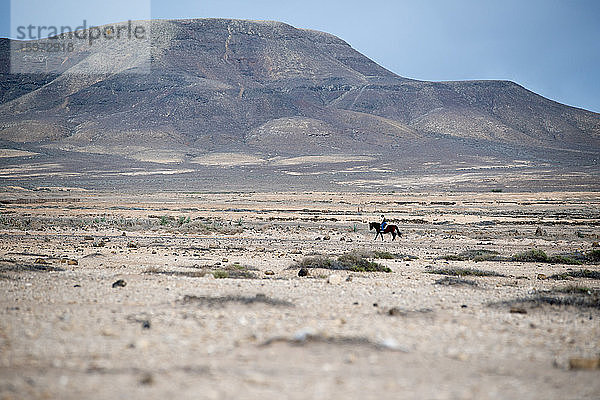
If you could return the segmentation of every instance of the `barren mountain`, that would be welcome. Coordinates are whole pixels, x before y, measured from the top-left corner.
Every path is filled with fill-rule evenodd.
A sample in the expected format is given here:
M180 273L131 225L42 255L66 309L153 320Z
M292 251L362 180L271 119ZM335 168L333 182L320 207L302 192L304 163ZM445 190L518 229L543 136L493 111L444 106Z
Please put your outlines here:
M597 161L600 151L600 115L554 102L509 81L428 82L402 78L375 63L332 34L294 28L283 23L216 19L159 20L149 21L150 42L149 52L114 41L77 44L72 54L49 54L53 73L10 74L10 48L20 43L6 39L0 41L0 139L4 148L37 153L27 159L4 156L0 160L9 165L60 163L54 173L71 172L71 180L86 185L97 177L157 170L168 164L172 173L212 179L244 182L248 177L239 178L239 169L249 169L250 179L275 181L330 174L323 182L344 185L404 186L401 176L408 174L464 174L465 170L525 168L576 168L574 175L586 178L577 184L597 183ZM3 173L5 179L21 180L25 177ZM97 175L83 179L92 170ZM31 172L29 178L44 176ZM565 174L565 169L549 175Z

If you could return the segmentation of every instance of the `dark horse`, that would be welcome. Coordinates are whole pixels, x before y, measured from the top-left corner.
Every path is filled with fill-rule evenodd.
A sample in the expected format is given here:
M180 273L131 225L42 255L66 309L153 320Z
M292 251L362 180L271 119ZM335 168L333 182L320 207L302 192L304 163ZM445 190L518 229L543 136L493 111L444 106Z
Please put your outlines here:
M370 231L371 230L375 229L377 233L375 237L376 240L379 235L381 235L382 240L384 239L383 234L386 233L391 233L392 235L392 241L395 240L396 236L401 237L401 233L397 225L387 224L383 230L381 230L381 224L378 222L369 222Z

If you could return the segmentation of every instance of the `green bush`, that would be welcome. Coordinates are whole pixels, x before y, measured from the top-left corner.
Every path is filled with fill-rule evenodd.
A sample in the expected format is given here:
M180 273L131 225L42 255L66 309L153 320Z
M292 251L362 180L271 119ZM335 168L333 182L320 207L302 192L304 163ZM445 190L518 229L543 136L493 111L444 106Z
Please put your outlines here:
M353 251L353 252L343 254L336 259L321 255L305 257L299 262L294 265L294 268L317 268L335 270L346 270L356 272L392 272L391 269L376 262L369 261L368 258L372 258L372 253L366 252Z
M512 256L512 261L525 262L549 262L549 258L547 254L542 250L537 249L533 249L528 251L516 254Z

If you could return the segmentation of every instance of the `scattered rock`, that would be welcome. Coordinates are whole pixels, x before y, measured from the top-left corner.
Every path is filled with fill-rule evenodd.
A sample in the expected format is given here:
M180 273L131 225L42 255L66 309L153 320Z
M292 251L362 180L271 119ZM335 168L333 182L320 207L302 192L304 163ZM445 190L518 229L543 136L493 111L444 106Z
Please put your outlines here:
M511 307L510 309L510 313L517 314L527 314L527 310L525 308L519 307Z
M35 259L34 264L40 264L45 265L49 263L44 259L42 258L36 258L36 261Z
M154 383L154 379L152 374L150 373L146 373L142 375L139 381L140 384L143 385L151 385Z
M142 329L149 329L151 328L151 324L149 320L143 320L142 323Z
M535 234L535 236L547 236L547 231L541 228L542 227L537 227Z
M89 241L93 241L94 239L94 237L92 236L84 236L84 240Z
M127 236L125 231L124 233L123 231L122 236Z
M69 259L67 262L68 265L78 265L78 261L73 259Z
M593 242L592 245L592 247L600 247L600 243L598 242Z
M328 235L325 235L323 238L323 240L329 240L332 238Z
M223 257L222 262L225 263L229 262L228 258L224 258Z
M275 275L275 272L271 270L266 270L265 273L265 275L271 276Z
M118 279L120 280L115 281L112 285L113 288L122 287L124 287L128 284L122 279Z
M301 268L298 273L299 278L300 277L304 277L309 275L309 270L306 268Z
M544 274L538 274L537 277L538 280L546 280L547 278L548 277Z
M401 346L400 345L394 338L387 338L382 340L377 343L381 348L388 349L396 351L408 352L408 349L405 348Z
M600 369L600 358L569 358L569 368L573 370L576 369L592 370L596 369Z
M407 314L407 312L397 307L393 307L388 310L388 315L393 316L406 316Z
M330 274L328 278L328 283L333 285L337 285L341 283L342 283L342 278L340 275L336 274Z

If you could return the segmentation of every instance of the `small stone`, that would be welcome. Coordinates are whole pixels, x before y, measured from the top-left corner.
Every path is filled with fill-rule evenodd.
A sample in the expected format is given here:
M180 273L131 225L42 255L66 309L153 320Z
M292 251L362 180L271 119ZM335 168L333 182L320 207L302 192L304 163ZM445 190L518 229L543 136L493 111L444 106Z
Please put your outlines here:
M600 369L600 358L569 358L569 369L580 369L589 370Z
M225 263L229 262L228 258L224 258L223 257L222 262Z
M517 314L527 314L527 310L521 307L511 307L510 309L510 313Z
M112 285L113 288L122 287L124 287L128 284L122 279L118 279L120 280L115 281Z
M150 373L146 373L142 375L139 381L140 384L143 385L151 385L154 383L154 379L152 374Z
M67 262L68 265L78 265L78 261L73 259L69 259Z
M356 362L357 358L355 354L351 353L344 358L344 362L348 364L352 364Z
M127 236L125 231L124 233L123 231L122 236Z
M135 348L140 350L144 350L150 347L150 342L146 339L142 339L144 338L136 340L133 344L132 342L129 347L131 348Z
M338 285L338 284L342 283L342 278L340 275L336 274L331 274L328 278L328 283L334 285Z
M293 340L297 342L303 342L309 340L317 335L314 329L310 328L304 328L295 332L293 336Z
M301 268L298 273L299 278L300 277L304 277L309 275L309 272L307 268Z
M592 245L592 247L600 247L600 243L598 242L593 242Z
M400 345L394 338L386 338L382 340L381 340L376 344L382 348L387 349L395 351L408 352L408 350Z
M268 276L272 276L275 275L275 272L271 270L267 270L263 273Z
M117 336L117 335L113 330L109 328L106 328L101 331L102 336L108 337Z
M149 329L151 328L151 324L149 320L145 320L143 321L142 322L142 329Z
M94 239L94 237L92 236L84 236L84 240L89 241L93 241Z
M325 235L323 238L323 240L329 240L332 238L328 235Z
M388 315L393 316L406 316L407 314L406 312L397 307L393 307L388 310Z
M540 280L546 280L547 278L548 277L544 274L537 274L537 279Z

